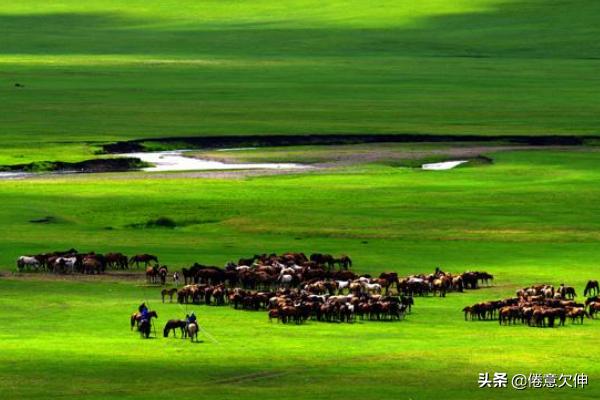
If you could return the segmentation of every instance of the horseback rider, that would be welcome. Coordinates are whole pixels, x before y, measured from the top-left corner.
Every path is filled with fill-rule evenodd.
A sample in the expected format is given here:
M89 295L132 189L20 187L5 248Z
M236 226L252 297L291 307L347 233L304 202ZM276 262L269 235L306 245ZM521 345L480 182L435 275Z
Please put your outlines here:
M194 312L190 313L192 314L186 315L186 329L188 325L194 323L195 325L196 321L196 317Z
M138 308L140 315L140 321L149 319L149 312L148 308L145 303L142 303Z

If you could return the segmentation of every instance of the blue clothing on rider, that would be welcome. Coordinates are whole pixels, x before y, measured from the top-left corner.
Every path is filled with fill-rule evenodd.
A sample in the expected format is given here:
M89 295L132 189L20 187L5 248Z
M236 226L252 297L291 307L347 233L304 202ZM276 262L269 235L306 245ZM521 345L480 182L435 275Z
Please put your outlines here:
M144 307L141 312L141 319L143 320L147 320L149 316L149 312L147 308L145 307Z
M188 324L193 323L197 322L196 321L196 317L194 313L192 311L191 315L187 316L187 322Z

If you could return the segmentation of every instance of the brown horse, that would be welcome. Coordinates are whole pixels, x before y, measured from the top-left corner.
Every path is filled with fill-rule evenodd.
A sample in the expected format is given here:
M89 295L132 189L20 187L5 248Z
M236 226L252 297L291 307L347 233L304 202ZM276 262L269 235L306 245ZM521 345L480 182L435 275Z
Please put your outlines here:
M102 273L103 269L103 267L101 261L94 257L90 256L86 256L83 260L82 264L83 266L83 272L87 274L98 274Z
M139 269L139 263L144 263L146 267L147 267L149 263L153 261L157 264L158 264L158 259L156 256L149 254L138 254L130 258L129 263L135 263L137 269L138 267Z
M158 275L159 277L158 271L158 267L156 266L149 267L151 266L147 267L146 268L146 273L145 271L146 276L146 280L148 284L153 284L157 283Z
M164 304L165 300L165 296L169 296L171 302L173 301L173 297L177 292L177 288L172 288L170 289L164 289L161 291L162 301Z
M134 327L140 323L142 315L138 312L134 312L131 316L130 319L130 323L132 331ZM158 318L156 311L149 311L148 315L150 320L153 318Z
M121 253L107 253L105 256L105 260L108 267L115 268L128 269L128 257Z
M168 272L167 266L165 265L164 265L158 269L157 274L160 279L161 283L162 286L166 285L166 279Z
M176 335L176 330L179 329L181 333L181 337L183 338L185 334L186 322L187 321L181 320L169 320L166 324L163 331L163 335L164 337L168 337L170 333L171 329L172 331L173 329L174 337L178 337Z

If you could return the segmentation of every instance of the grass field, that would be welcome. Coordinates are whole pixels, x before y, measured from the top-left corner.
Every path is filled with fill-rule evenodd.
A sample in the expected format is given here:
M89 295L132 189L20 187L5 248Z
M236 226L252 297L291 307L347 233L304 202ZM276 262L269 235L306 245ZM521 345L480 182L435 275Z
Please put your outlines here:
M353 146L298 146L226 153L202 149L195 156L234 160L335 164L300 173L222 179L194 178L188 173L125 173L31 177L21 180L0 179L0 399L390 399L599 398L600 374L596 352L600 341L598 320L559 328L498 327L497 322L465 322L460 309L475 302L512 296L517 288L536 283L573 284L580 294L587 279L600 279L600 179L598 141L586 140L587 146L519 150L480 149L494 162L472 162L450 171L426 172L407 166L464 154L449 151L460 143L360 144ZM272 1L123 0L0 1L0 165L47 161L76 162L94 157L103 144L123 140L232 135L372 134L465 135L528 135L598 136L600 106L598 1L518 0ZM198 262L217 265L256 253L295 251L351 254L358 272L371 274L393 270L403 275L432 272L437 266L447 271L484 270L497 276L493 287L441 298L418 298L413 313L400 323L329 324L313 322L298 326L269 323L266 314L194 305L202 326L220 341L196 344L173 339L142 340L128 328L128 315L145 299L159 312L158 332L167 319L184 317L177 304L160 304L158 288L145 288L142 277L59 277L14 273L17 256L76 247L79 251L154 253L173 270ZM479 372L589 374L587 389L526 390L476 389ZM159 216L174 219L176 228L139 228Z
M565 389L542 393L544 397L597 398L600 373L593 351L599 345L597 320L557 329L498 327L497 322L464 322L461 308L477 301L511 296L516 288L538 282L573 284L581 292L586 279L598 278L599 188L598 153L590 149L571 151L520 151L494 154L494 164L432 173L380 165L365 165L311 174L274 176L237 180L207 179L139 179L140 173L100 175L0 182L3 205L0 215L6 235L1 242L0 261L4 269L11 270L18 254L72 247L85 250L149 251L160 255L163 262L177 269L194 261L221 264L227 260L261 251L312 250L351 254L360 272L395 270L403 274L432 271L436 266L456 272L477 268L496 274L495 287L439 298L417 299L414 313L401 323L322 324L314 322L301 326L269 324L266 314L237 311L228 308L196 307L203 326L221 342L194 344L173 339L142 340L127 329L128 314L145 298L158 310L160 326L168 319L181 317L184 311L174 304L159 305L158 289L140 287L136 281L49 279L36 275L25 278L0 277L0 373L3 398L161 398L167 396L186 398L431 398L443 388L446 398L529 398L542 392L477 389L477 372L504 371L511 373L588 373L591 383L585 390ZM162 215L173 218L181 226L174 229L143 229L126 227ZM57 223L36 225L28 220L53 215Z
M4 105L0 133L4 149L0 156L10 159L13 154L43 153L38 157L56 157L56 142L99 142L132 138L232 134L372 133L573 134L597 135L600 88L596 73L600 56L597 1L465 0L380 1L376 3L302 0L280 3L269 0L228 2L183 0L157 2L104 0L51 2L30 0L15 2L0 0L0 33L3 39L0 51L0 101ZM64 150L63 159L79 149ZM16 82L26 85L15 89Z

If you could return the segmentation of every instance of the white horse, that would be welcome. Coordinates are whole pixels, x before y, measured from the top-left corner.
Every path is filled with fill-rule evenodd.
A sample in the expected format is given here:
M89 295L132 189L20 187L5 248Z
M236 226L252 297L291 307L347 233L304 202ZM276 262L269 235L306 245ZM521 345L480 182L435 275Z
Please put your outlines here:
M296 264L295 264L291 267L297 272L301 272L305 269L303 267Z
M380 284L376 283L373 284L367 283L363 285L363 287L367 292L371 293L375 293L380 294L382 291L382 287Z
M283 268L280 273L280 276L286 275L290 275L295 273L296 272L293 268L287 267L289 268Z
M351 282L350 280L345 281L339 280L336 281L336 282L338 286L338 294L340 294L342 293L344 289L349 289L349 286Z
M284 275L280 275L278 279L281 283L282 284L287 286L291 285L291 284L293 280L293 275L289 274L282 274Z
M17 260L17 267L19 271L22 271L24 267L34 268L37 270L40 266L40 262L35 257L29 256L20 256Z
M54 265L54 272L56 273L61 266L65 266L65 272L68 268L72 274L73 272L74 274L74 269L77 261L77 257L60 257L55 260Z

